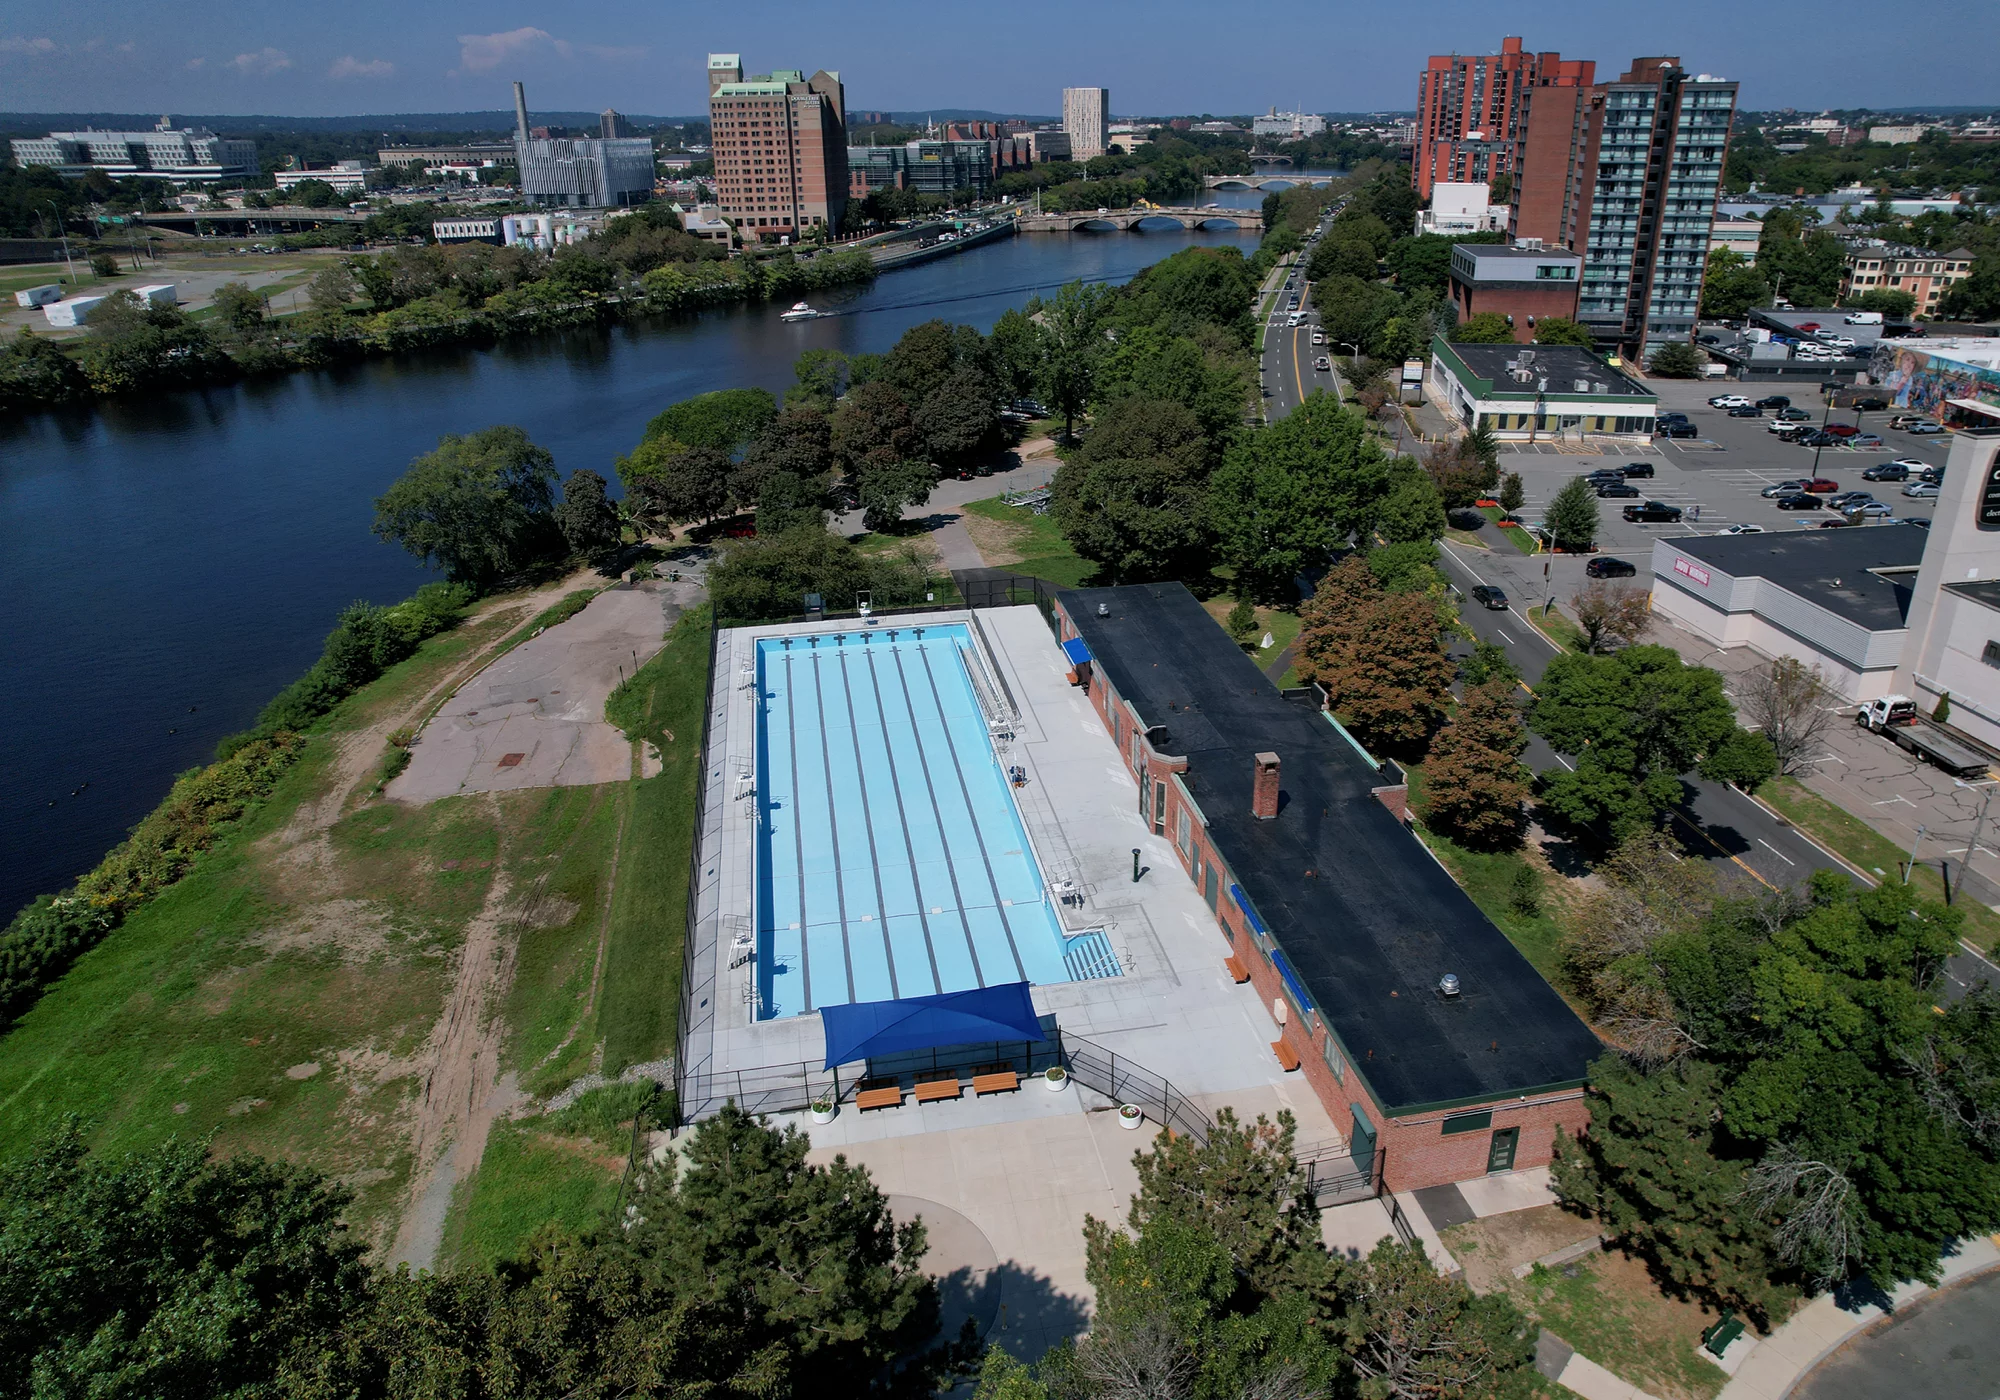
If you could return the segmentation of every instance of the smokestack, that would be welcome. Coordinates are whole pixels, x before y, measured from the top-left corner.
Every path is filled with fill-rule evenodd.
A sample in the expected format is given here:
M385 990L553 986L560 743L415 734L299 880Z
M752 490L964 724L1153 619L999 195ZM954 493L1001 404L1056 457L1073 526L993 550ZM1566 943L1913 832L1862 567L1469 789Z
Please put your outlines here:
M1254 773L1252 803L1252 816L1260 820L1276 819L1279 807L1279 756L1273 752L1259 752L1254 757Z
M513 85L514 97L517 119L517 140L525 143L529 138L528 116L523 82L515 81Z

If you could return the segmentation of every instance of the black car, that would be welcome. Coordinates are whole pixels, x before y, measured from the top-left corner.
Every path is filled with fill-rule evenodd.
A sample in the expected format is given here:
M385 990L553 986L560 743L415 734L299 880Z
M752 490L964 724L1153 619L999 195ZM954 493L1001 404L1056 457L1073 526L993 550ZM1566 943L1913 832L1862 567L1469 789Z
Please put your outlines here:
M1624 473L1620 467L1601 467L1587 473L1585 479L1592 482L1616 482L1624 479Z
M1589 560L1586 565L1586 576L1593 578L1619 578L1636 576L1637 566L1623 559L1600 555Z
M1811 421L1811 415L1803 410L1788 407L1777 410L1773 416L1780 421L1798 423L1802 423Z
M1695 438L1699 436L1698 431L1692 423L1683 421L1661 423L1659 430L1660 434L1671 439Z
M1839 446L1843 441L1839 436L1819 430L1811 430L1792 435L1790 441L1797 445L1807 447Z
M1762 418L1764 409L1755 405L1732 408L1728 411L1728 416L1735 418Z
M1594 483L1597 495L1600 499L1617 498L1637 498L1643 495L1640 489L1621 480L1615 482L1607 481Z
M1898 463L1883 463L1864 469L1860 476L1866 481L1900 482L1909 478L1909 469Z
M1820 498L1812 494L1800 492L1778 497L1775 503L1778 510L1817 510L1821 508Z
M1890 406L1888 400L1878 397L1869 397L1856 400L1852 406L1858 410L1865 411L1886 411Z
M1507 597L1501 588L1485 585L1474 586L1470 593L1471 598L1490 610L1505 610L1509 607Z
M1670 411L1656 414L1656 421L1661 424L1676 422L1685 422L1690 421L1687 414L1677 411Z
M1771 395L1758 400L1755 406L1761 410L1766 409L1784 410L1791 407L1791 401L1788 396L1780 395Z
M1623 511L1623 518L1629 522L1678 522L1683 516L1682 508L1658 501L1647 501L1640 505L1627 505Z
M1623 465L1622 474L1628 478L1652 478L1656 475L1654 465L1649 462L1634 462Z

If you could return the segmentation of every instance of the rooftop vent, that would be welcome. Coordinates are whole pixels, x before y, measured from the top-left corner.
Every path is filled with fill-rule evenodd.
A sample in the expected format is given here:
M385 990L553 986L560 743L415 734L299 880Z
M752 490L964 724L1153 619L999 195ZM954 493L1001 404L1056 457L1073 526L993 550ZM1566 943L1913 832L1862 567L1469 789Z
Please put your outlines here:
M1610 390L1608 384L1604 382L1593 382L1592 389L1593 392L1600 395L1607 393Z
M1575 393L1582 394L1588 394L1591 390L1590 380L1580 378L1573 381L1573 389Z
M1460 981L1456 974L1447 972L1441 977L1438 984L1438 990L1441 995L1447 998L1456 998L1460 993Z
M1099 602L1096 609L1098 617L1110 617L1110 611L1108 603L1104 602Z

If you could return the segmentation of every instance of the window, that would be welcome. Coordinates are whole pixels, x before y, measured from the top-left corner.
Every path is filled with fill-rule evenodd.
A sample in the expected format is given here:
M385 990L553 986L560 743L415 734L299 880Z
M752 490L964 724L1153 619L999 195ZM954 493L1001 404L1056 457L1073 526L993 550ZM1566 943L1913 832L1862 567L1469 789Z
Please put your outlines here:
M1323 1047L1323 1056L1328 1067L1338 1084L1344 1085L1344 1060L1339 1051L1335 1038L1329 1029Z
M1990 640L1985 643L1981 659L1986 665L2000 669L2000 641Z
M1535 275L1537 280L1574 280L1576 271L1574 265L1537 265Z
M1192 859L1192 837L1191 822L1188 810L1185 806L1178 806L1176 810L1176 844L1184 860Z
M1441 1131L1444 1136L1485 1130L1491 1126L1492 1114L1490 1110L1447 1117L1443 1122Z

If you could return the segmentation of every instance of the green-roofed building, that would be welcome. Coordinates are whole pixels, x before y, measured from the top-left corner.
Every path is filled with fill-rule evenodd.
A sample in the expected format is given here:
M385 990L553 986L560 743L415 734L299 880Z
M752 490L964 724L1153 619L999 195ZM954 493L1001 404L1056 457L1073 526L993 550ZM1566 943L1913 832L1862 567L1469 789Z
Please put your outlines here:
M817 227L837 235L844 222L849 188L843 87L838 74L821 69L808 77L802 70L779 70L746 77L737 54L710 54L708 67L712 139L718 204L746 242L776 242L808 238Z

